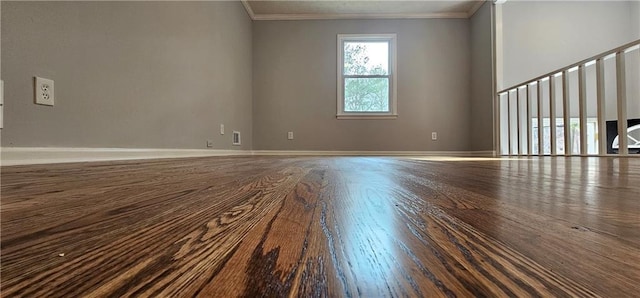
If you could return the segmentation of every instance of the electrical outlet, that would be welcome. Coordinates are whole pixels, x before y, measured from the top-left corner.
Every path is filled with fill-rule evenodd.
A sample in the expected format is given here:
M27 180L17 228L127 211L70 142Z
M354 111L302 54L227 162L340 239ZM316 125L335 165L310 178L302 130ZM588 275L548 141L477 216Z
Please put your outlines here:
M288 140L293 140L294 138L293 132L289 131L287 136L288 138Z
M241 136L239 131L233 131L232 133L233 137L232 141L232 145L238 146L241 145Z
M213 141L211 140L207 140L206 143L207 148L209 148L213 147Z
M37 77L35 77L35 104L54 106L54 82L53 80Z
M431 139L435 141L436 139L437 141L437 132L432 132L431 135Z
M220 134L223 135L224 135L224 124L220 124Z

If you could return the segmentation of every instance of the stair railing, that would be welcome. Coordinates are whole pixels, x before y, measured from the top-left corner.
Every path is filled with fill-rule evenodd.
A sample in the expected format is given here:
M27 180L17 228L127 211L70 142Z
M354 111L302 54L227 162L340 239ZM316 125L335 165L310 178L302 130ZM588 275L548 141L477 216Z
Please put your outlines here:
M633 51L640 51L640 39L583 60L497 92L498 138L498 155L549 155L554 156L561 155L570 156L607 155L612 154L629 155L629 139L638 143L638 139L628 135L626 61L625 56ZM611 152L611 137L607 138L606 127L605 60L615 58L616 99L617 113L617 133L618 137L614 140L618 145L617 152ZM597 113L595 121L590 122L591 126L587 127L587 82L586 68L595 64L596 105ZM578 119L572 123L571 112L571 96L570 75L574 71L578 71ZM562 118L557 118L556 104L558 88L562 88ZM591 134L597 145L588 150L588 128L595 132L596 138ZM543 115L544 107L548 107L548 115ZM549 131L545 133L545 126L548 121ZM635 99L640 101L640 95L635 95ZM564 128L558 131L558 123ZM572 137L577 131L580 136ZM544 96L549 101L544 103ZM562 135L561 141L558 145L558 140ZM535 115L531 113L535 107ZM640 130L635 126L632 130ZM561 78L561 84L556 83Z

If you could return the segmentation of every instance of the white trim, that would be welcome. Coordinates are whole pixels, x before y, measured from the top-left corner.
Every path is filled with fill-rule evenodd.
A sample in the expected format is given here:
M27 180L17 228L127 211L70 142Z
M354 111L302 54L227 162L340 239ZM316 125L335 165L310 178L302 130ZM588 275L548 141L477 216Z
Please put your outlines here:
M251 20L255 20L256 18L256 16L247 0L242 0L239 2L241 2L245 9L248 15L251 19Z
M195 157L218 156L241 155L250 155L253 153L247 150L212 150L190 149L172 149L102 148L66 148L54 147L50 148L44 147L4 147L0 149L0 165L4 166L37 164L65 163L72 162L85 162L148 159L173 158Z
M466 19L471 18L487 0L477 0L468 12L455 12L433 13L349 13L343 14L337 13L301 14L274 14L270 13L264 14L256 14L253 10L248 0L241 0L241 2L251 20L258 21L287 20L324 20L347 19ZM503 4L507 0L492 0L497 4Z
M635 45L624 50L624 53L627 54L631 52L636 50L640 50L640 44L636 44L638 45ZM586 64L585 66L587 66ZM594 62L595 64L595 61Z
M330 151L286 150L254 150L253 155L285 156L440 156L463 157L493 157L496 153L493 151Z
M0 151L0 166L5 166L83 162L153 159L222 156L244 156L259 155L282 156L438 156L461 157L490 157L495 155L495 151L320 151L298 150L220 150L186 149L108 148L76 148L50 147L2 147Z
M484 0L478 0L480 1L476 1L476 2L469 11L466 17L470 19L482 6L486 1Z
M350 114L337 115L336 118L342 120L360 120L364 119L375 120L386 120L397 119L399 115L395 114L389 114L367 113L369 114L361 113L348 113Z
M457 12L453 13L393 13L371 14L293 14L254 14L251 20L259 21L282 20L325 20L348 19L444 19L467 19L469 16L468 12Z
M338 34L336 47L337 51L337 92L336 105L337 109L336 114L337 119L394 119L398 117L397 106L397 34L393 33L388 33L384 34ZM389 94L389 112L344 112L344 71L343 59L344 53L343 45L345 41L384 41L388 42L389 48L389 75L388 73L390 87Z
M491 32L492 54L492 93L494 94L492 102L493 130L493 148L498 154L502 154L502 146L501 139L502 135L501 118L501 101L500 96L497 92L503 85L502 73L503 71L503 46L502 37L503 33L502 26L502 6L498 5L491 5L491 18L492 28Z

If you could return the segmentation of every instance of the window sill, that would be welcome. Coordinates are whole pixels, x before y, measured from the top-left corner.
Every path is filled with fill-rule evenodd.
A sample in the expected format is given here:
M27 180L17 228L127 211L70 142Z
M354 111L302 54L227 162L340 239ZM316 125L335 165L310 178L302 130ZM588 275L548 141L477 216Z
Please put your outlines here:
M339 120L390 120L397 119L399 115L395 114L388 114L384 115L376 114L370 115L372 114L339 114L335 116Z

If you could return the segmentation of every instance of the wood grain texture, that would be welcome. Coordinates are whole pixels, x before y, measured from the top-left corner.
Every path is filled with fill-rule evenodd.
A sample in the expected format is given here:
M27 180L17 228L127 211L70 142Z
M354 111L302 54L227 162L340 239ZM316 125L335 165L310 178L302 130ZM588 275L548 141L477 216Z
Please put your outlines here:
M1 297L357 297L406 296L410 297L583 296L629 297L640 294L640 159L598 158L464 159L357 157L217 157L157 160L2 167L1 234Z

